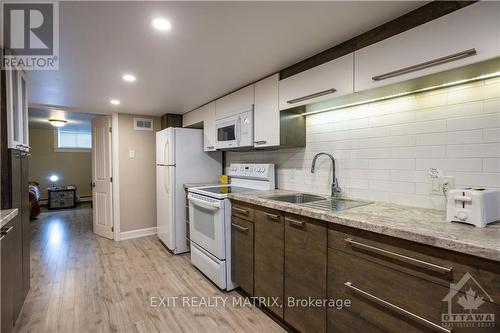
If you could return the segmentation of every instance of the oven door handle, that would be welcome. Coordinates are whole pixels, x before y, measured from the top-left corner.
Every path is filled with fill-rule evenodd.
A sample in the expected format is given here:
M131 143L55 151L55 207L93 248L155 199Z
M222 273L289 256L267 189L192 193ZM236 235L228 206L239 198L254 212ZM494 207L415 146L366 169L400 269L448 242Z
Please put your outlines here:
M221 206L219 202L216 203L210 202L205 201L194 197L190 195L188 195L188 200L193 203L193 205L199 206L210 210L215 211L221 208Z

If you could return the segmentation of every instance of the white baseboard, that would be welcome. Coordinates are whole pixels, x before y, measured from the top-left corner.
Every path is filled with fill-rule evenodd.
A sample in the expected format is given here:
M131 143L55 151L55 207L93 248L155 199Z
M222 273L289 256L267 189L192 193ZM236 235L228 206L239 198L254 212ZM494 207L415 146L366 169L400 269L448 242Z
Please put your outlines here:
M120 233L120 240L124 240L142 237L146 236L155 235L157 234L157 227L152 227L150 228L146 228L129 231L123 232Z

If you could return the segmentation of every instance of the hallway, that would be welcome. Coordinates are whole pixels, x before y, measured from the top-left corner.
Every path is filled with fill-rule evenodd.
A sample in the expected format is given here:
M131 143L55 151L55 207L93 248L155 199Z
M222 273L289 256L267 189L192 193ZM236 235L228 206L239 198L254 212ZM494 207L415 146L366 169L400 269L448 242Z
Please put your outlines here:
M116 242L94 235L92 231L92 209L84 206L73 210L43 212L37 221L32 221L31 268L31 289L15 328L16 332L40 331L47 332L85 332L90 331L109 332L235 332L283 332L282 328L255 307L230 306L232 298L241 296L237 292L223 293L191 266L188 255L172 256L155 236ZM226 307L184 307L179 304L175 307L151 307L151 298L157 296L198 296L205 297L226 296L230 299Z

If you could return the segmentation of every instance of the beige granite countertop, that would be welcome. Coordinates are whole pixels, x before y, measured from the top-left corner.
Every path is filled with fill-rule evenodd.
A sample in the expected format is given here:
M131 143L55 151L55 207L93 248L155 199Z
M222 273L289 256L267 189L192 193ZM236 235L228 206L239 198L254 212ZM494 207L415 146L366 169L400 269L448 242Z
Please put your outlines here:
M18 215L18 209L16 208L12 209L8 209L0 210L0 228L2 228L8 223L15 217Z
M298 193L294 191L277 190L273 191L257 191L229 194L229 198L309 217L365 230L416 242L472 255L500 262L500 222L489 224L485 229L466 224L445 222L445 211L417 208L387 203L375 202L371 204L336 212L319 210L295 204L274 201L264 198L277 194L283 194Z

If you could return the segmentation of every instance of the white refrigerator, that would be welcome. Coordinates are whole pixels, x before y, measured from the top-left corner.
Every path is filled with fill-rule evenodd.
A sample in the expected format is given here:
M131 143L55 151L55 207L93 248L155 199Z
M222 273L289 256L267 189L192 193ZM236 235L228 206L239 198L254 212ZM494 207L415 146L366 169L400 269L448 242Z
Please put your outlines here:
M188 251L187 231L186 224L187 220L186 215L186 193L184 189L184 183L210 182L217 181L222 171L222 152L203 152L203 131L198 129L176 128L168 128L156 133L156 175L157 179L156 190L157 222L157 233L160 240L175 254L183 253Z

